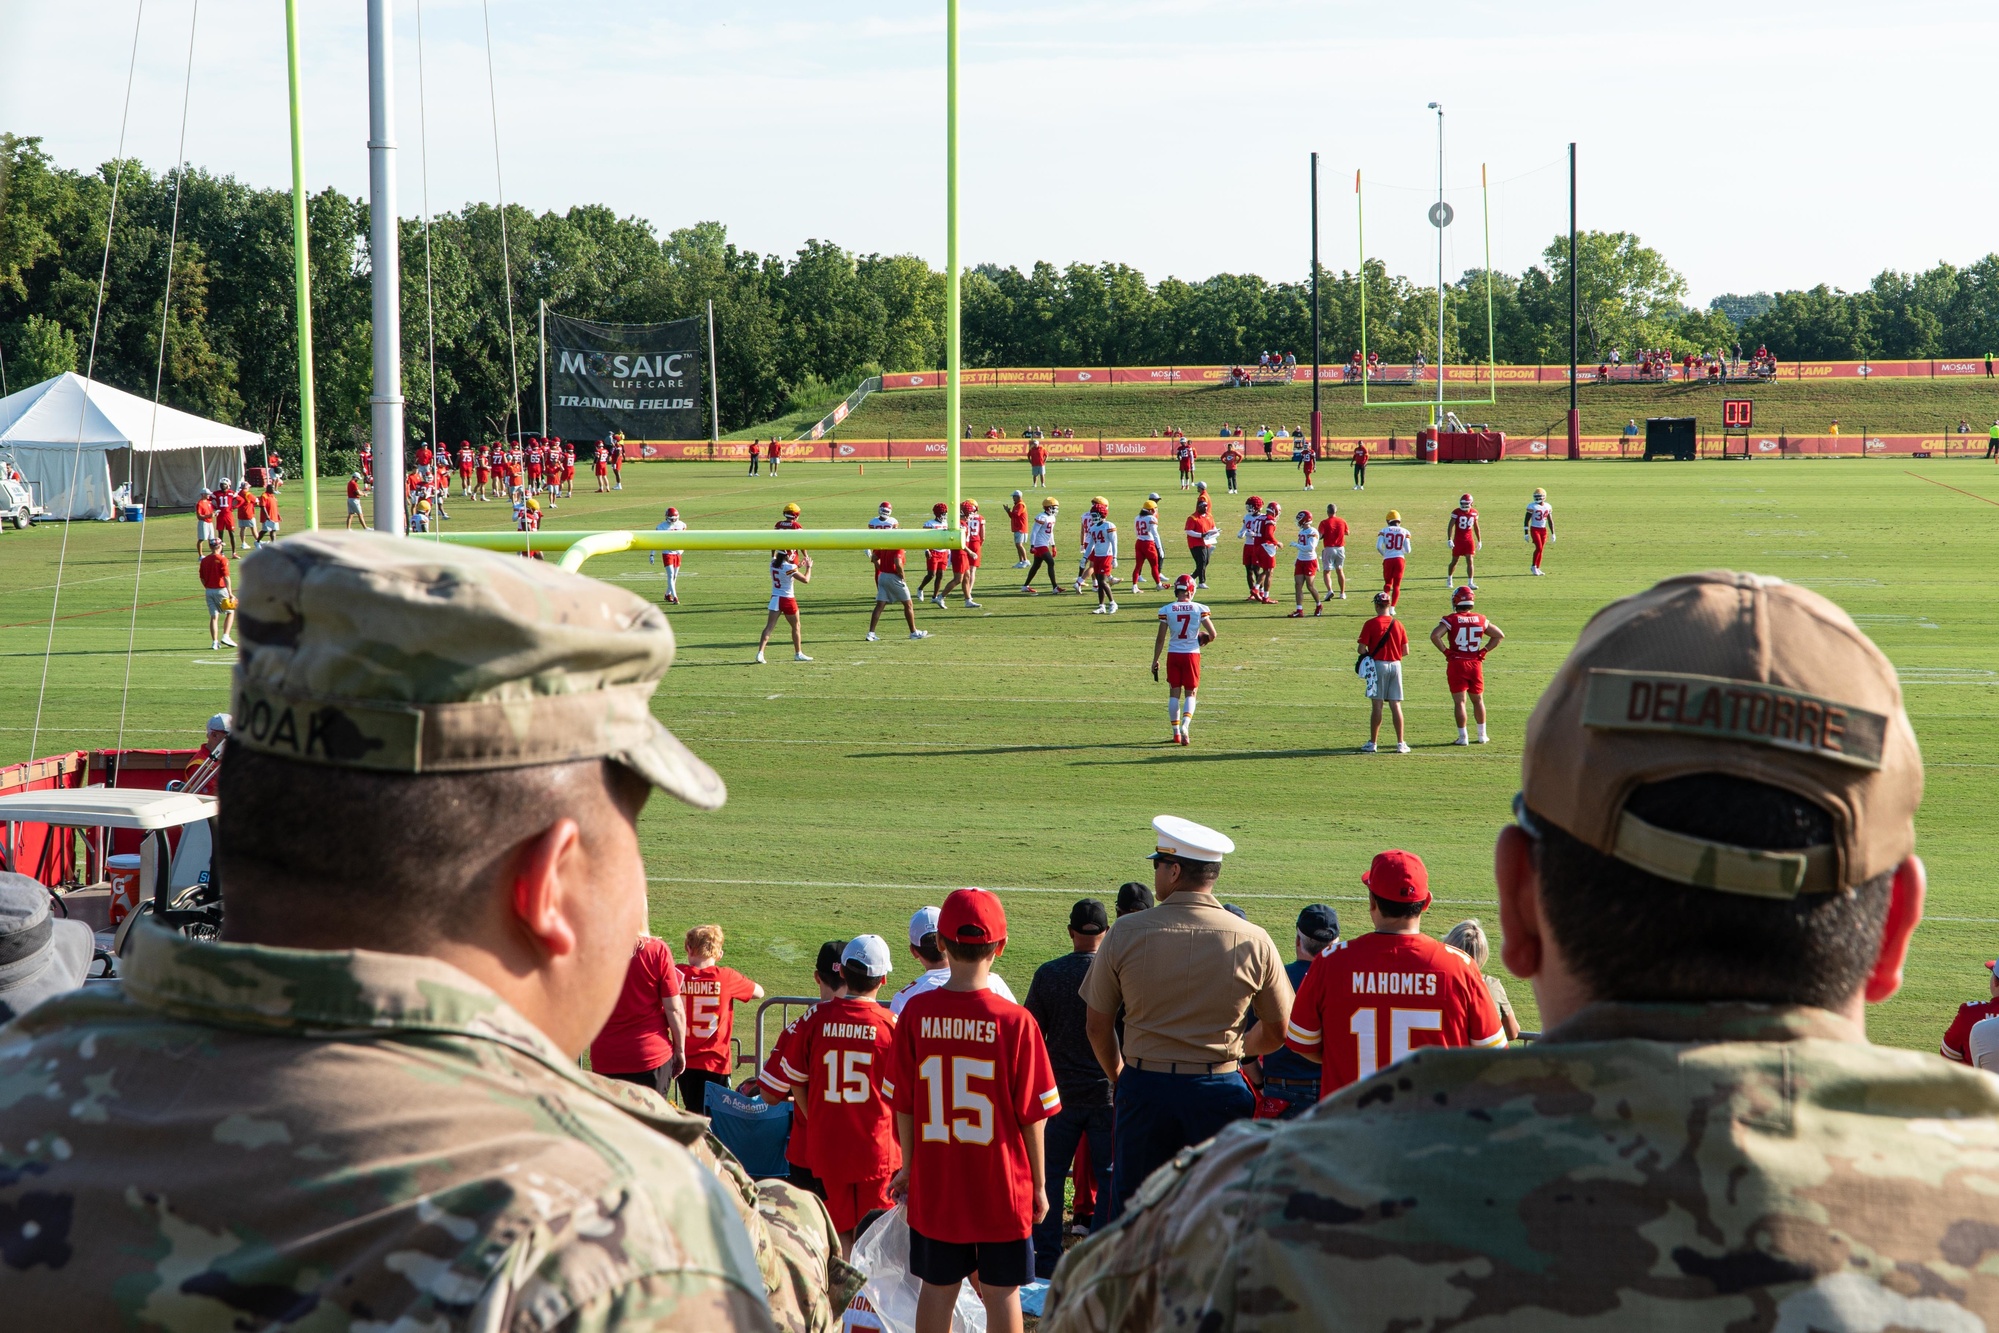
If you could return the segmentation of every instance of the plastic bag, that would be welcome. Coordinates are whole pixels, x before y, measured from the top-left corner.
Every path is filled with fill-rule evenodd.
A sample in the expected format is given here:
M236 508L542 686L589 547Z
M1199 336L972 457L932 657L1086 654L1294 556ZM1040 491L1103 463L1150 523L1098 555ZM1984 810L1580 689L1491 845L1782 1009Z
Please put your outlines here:
M885 1333L913 1333L921 1281L908 1271L910 1235L905 1206L899 1204L879 1219L855 1245L850 1261L867 1276L859 1296L875 1312ZM952 1324L953 1333L986 1333L986 1316L983 1304L969 1283L961 1283Z

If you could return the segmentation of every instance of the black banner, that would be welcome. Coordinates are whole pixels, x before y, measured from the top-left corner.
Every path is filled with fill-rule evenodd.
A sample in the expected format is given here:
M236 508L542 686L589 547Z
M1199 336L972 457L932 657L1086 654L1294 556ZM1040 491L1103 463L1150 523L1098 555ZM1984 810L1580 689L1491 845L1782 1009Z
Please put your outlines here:
M545 368L550 432L571 441L605 439L614 429L633 441L697 439L703 435L702 395L704 370L700 349L704 338L703 322L698 317L654 325L603 324L560 316L551 311L546 314Z

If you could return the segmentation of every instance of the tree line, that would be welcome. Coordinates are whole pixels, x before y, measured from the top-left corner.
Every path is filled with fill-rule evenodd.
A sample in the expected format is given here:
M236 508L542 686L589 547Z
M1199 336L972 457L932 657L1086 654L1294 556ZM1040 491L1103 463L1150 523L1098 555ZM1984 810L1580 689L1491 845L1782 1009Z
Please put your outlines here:
M915 255L855 254L829 241L810 240L789 258L739 249L718 221L668 231L595 204L539 213L509 206L505 226L516 344L510 357L499 209L473 204L401 227L404 388L412 437L489 438L508 428L517 404L534 429L536 303L594 321L644 323L701 315L715 302L721 424L733 429L836 400L864 375L943 364L944 276ZM180 179L172 293L165 291L176 200L176 174L124 163L107 267L103 244L117 163L83 171L55 164L37 138L0 134L0 372L14 389L87 364L102 265L106 283L94 357L99 379L150 394L164 325L163 402L265 433L283 449L296 448L298 425L290 195L189 166ZM1828 288L1718 298L1703 310L1685 304L1685 279L1631 234L1587 232L1579 245L1581 357L1587 362L1643 347L1687 351L1762 343L1784 360L1978 356L1999 341L1999 255L1913 274L1885 270L1862 292ZM1263 350L1311 356L1310 280L1273 282L1250 273L1153 280L1123 263L1032 265L1029 270L980 264L963 277L963 347L968 366L1223 364L1254 361ZM317 416L322 449L349 449L367 433L370 383L369 219L366 201L327 189L309 199ZM1570 268L1565 236L1522 273L1469 271L1445 290L1445 358L1527 363L1567 360ZM1363 292L1368 347L1392 362L1435 353L1437 293L1370 260L1359 271L1319 272L1324 358L1339 361L1360 345Z

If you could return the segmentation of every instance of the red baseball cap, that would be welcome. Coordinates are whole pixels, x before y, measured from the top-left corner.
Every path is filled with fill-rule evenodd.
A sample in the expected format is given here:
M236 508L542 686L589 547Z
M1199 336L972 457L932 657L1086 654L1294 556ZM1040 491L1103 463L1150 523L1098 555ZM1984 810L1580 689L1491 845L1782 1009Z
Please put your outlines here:
M959 943L976 944L1004 942L1007 936L1006 916L1000 900L990 891L976 887L954 890L941 905L937 928L939 935Z
M1368 871L1361 876L1361 882L1375 896L1391 901L1405 903L1427 903L1430 898L1427 882L1427 870L1421 858L1414 853L1392 848L1375 856Z

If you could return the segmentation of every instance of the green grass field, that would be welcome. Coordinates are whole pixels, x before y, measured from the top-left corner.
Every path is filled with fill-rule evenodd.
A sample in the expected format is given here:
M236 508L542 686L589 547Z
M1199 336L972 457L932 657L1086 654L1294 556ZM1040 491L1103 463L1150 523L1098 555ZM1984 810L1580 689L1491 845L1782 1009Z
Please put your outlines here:
M1582 387L1578 396L1584 434L1615 435L1631 420L1657 416L1696 416L1711 434L1719 434L1724 397L1749 397L1755 401L1757 430L1767 434L1817 435L1837 419L1843 434L1945 433L1964 420L1972 426L1972 444L1982 453L1986 429L1999 414L1999 389L1992 380L1968 379L1775 382L1753 388L1616 384ZM962 391L964 420L976 433L996 424L1013 437L1028 425L1071 428L1080 436L1141 437L1175 426L1198 438L1213 434L1221 423L1292 428L1309 423L1311 386L1302 385L1234 390L1212 386L1152 386L967 388ZM900 390L871 395L840 427L835 435L858 439L944 437L943 391ZM1567 387L1562 385L1507 385L1495 405L1454 408L1460 417L1520 436L1566 431ZM1330 436L1410 436L1429 419L1420 402L1401 407L1364 407L1356 387L1321 386L1325 429ZM733 431L730 438L797 436L820 418L816 411ZM1410 386L1376 386L1375 397L1410 396ZM1450 397L1474 397L1455 384L1446 387Z
M1149 818L1170 811L1224 827L1239 843L1221 890L1287 945L1298 905L1331 900L1354 930L1365 921L1359 874L1377 849L1404 845L1427 858L1437 897L1431 931L1473 914L1496 931L1488 854L1517 784L1520 731L1538 693L1593 610L1674 571L1733 565L1816 586L1853 612L1901 668L1930 771L1919 841L1931 869L1931 904L1905 992L1874 1016L1878 1039L1929 1049L1960 1000L1981 996L1999 930L1999 880L1990 867L1988 793L1999 774L1999 662L1984 591L1999 555L1999 471L1970 462L1881 461L1835 466L1759 463L1441 468L1377 464L1363 499L1333 467L1310 498L1290 465L1248 465L1248 484L1291 508L1335 500L1363 534L1399 507L1420 543L1402 608L1419 644L1409 674L1412 755L1360 755L1367 708L1350 670L1362 599L1305 622L1243 602L1226 540L1210 593L1222 637L1209 652L1192 748L1168 748L1163 690L1147 673L1157 596L1131 598L1117 617L1089 616L1081 599L1019 596L1002 519L990 544L982 612L918 610L930 640L863 642L873 587L861 554L824 553L803 599L810 664L749 665L767 591L760 555L691 555L673 621L682 649L658 696L657 713L727 777L732 800L713 816L656 801L643 821L656 930L675 942L686 926L715 919L729 929L731 960L776 992L809 990L809 963L821 939L873 930L898 943L909 911L964 883L1001 888L1013 918L1013 948L999 970L1022 991L1035 965L1061 948L1069 902L1148 874ZM207 714L225 706L229 655L209 651L192 564L192 519L172 516L143 525L73 525L37 727L61 525L0 535L0 761L119 741L138 538L148 538L122 735L126 745L194 745ZM650 527L670 501L696 526L761 526L795 498L812 526L858 526L884 497L913 517L944 493L941 465L790 465L777 480L744 478L733 464L630 467L624 493L565 503L550 527ZM1468 487L1490 522L1480 605L1509 635L1488 666L1493 745L1456 750L1441 665L1419 632L1446 607L1440 537L1445 513ZM1101 491L1125 527L1147 489L1162 488L1169 532L1186 512L1169 463L1056 463L1052 477L1070 516ZM1562 532L1545 579L1531 579L1514 524L1533 484L1550 487ZM968 463L966 486L993 518L1025 466ZM658 569L632 554L593 561L588 572L657 598ZM452 504L457 526L501 526L502 505ZM1362 588L1375 569L1358 540L1350 566ZM1529 987L1513 984L1525 1024L1537 1026ZM1169 574L1187 568L1183 547L1169 542Z

